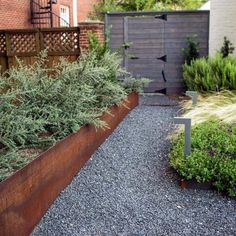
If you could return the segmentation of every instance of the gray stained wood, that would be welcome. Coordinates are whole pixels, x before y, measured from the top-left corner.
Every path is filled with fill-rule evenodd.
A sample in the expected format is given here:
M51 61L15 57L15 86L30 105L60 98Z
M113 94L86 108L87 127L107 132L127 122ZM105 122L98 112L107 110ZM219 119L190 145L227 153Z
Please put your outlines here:
M110 37L110 46L112 50L121 52L123 56L123 66L135 77L141 77L150 78L152 81L145 90L147 92L155 92L160 89L166 88L168 94L173 93L178 93L184 89L182 66L184 62L184 59L182 49L186 47L186 40L188 36L197 35L197 40L200 45L200 56L208 56L209 24L209 11L177 12L161 12L143 13L143 16L139 13L123 13L119 14L115 13L111 13L107 14L107 27L111 26ZM160 16L167 13L167 21L155 18L155 16ZM156 59L159 57L164 56L167 55L167 63ZM163 70L167 81L163 80L162 70ZM128 49L124 49L124 45L128 45Z

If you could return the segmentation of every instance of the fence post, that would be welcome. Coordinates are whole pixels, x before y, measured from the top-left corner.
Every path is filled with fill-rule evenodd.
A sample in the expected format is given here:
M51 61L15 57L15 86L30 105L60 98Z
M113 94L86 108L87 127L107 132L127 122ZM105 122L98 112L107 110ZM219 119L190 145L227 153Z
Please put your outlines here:
M39 29L38 28L39 34L39 47L40 51L44 50L45 49L44 46L43 34L41 30Z
M9 66L8 65L8 60L6 46L6 32L2 30L0 30L0 74L7 70Z
M6 40L6 53L7 61L8 69L10 69L12 63L12 59L10 55L11 55L11 44L10 37L9 33L6 32L5 34Z
M37 55L40 51L40 37L39 30L38 28L35 34L36 48Z

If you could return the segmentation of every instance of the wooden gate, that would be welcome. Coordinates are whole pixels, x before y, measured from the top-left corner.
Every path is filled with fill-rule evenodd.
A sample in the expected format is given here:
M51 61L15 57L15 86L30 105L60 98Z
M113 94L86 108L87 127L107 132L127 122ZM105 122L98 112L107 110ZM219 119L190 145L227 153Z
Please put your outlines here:
M152 81L147 89L146 87L146 92L156 92L163 89L165 86L164 62L165 58L164 39L164 23L163 19L150 17L124 17L124 31L125 43L126 47L124 60L126 69L130 72L136 77L149 77Z
M184 61L182 49L186 47L186 40L188 36L197 36L197 40L200 44L200 55L204 56L208 55L209 16L209 11L173 11L169 12L160 12L108 13L106 16L106 26L111 27L110 38L110 49L122 51L123 57L123 66L136 77L143 77L150 78L152 81L144 91L150 93L160 92L170 94L178 93L184 90L182 67Z

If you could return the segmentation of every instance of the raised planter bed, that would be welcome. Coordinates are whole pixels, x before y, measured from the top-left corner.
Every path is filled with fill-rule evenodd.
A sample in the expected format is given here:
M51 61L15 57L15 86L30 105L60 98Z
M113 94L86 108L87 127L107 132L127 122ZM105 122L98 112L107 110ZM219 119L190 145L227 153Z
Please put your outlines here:
M39 156L30 163L5 180L0 183L0 235L3 236L29 235L61 191L68 185L90 157L104 141L113 131L126 115L134 108L138 105L138 94L132 92L124 102L125 106L111 106L110 111L113 115L105 113L100 118L108 124L109 129L97 129L91 125L87 125L81 128L77 133L70 135Z

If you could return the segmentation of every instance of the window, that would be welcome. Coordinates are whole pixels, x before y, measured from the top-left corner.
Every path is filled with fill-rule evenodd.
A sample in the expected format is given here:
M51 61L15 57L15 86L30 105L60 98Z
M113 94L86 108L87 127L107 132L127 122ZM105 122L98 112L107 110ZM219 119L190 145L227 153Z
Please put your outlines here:
M60 25L61 27L65 27L68 26L70 20L69 17L69 7L61 5L60 8L60 17L61 17L60 21Z

